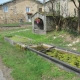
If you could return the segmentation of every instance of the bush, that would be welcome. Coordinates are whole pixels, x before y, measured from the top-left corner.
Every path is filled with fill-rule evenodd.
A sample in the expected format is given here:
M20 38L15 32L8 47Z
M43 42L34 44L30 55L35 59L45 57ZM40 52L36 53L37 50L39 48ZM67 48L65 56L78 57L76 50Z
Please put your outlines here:
M59 30L66 30L73 31L77 31L78 20L77 17L67 17L65 18L61 16L53 16L53 23L56 25L54 26L58 25L59 26Z
M64 23L66 27L65 28L66 30L77 31L78 20L77 17L68 17L64 19L65 23Z

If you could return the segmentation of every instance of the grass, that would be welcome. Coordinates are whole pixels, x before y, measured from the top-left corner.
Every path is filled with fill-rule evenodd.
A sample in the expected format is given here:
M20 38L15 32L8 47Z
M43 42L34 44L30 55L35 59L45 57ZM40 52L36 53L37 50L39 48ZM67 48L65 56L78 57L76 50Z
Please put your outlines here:
M13 23L11 24L0 24L0 26L8 27L7 26L9 27L10 26L20 26L20 24L18 23Z
M17 35L10 37L10 39L15 41L16 42L25 42L25 44L28 40L29 42L29 39L25 37L15 36Z
M67 72L61 69L55 65L53 65L55 64L51 62L46 60L47 59L44 59L36 54L32 52L27 50L28 51L24 51L17 48L11 45L3 40L3 36L16 35L22 36L25 37L34 39L33 43L38 44L38 42L41 43L48 43L52 44L53 43L57 45L59 45L61 42L62 46L64 44L63 41L62 43L63 39L62 37L61 40L60 38L59 35L60 34L64 33L62 32L58 33L54 32L54 34L52 33L48 33L47 35L43 35L33 34L31 30L18 32L17 31L21 30L20 28L19 30L5 31L7 32L1 31L0 34L0 54L2 57L3 61L5 65L13 70L11 74L13 76L14 80L55 80L53 79L58 80L80 80L80 77L77 76L73 73ZM54 36L57 36L57 38L53 39ZM13 32L15 33L10 33ZM59 40L60 39L60 42Z
M68 46L66 46L72 42L73 41L69 42L71 41L65 41L68 39L66 38L68 34L69 35L72 36L72 32L70 35L69 33L64 31L56 32L57 31L51 32L45 35L33 34L32 29L31 31L31 27L30 30L27 31L17 32L13 34L10 35L17 35L27 37L32 39L35 41L33 43L37 44L38 43L45 43L54 45L64 48L68 49L72 49L72 47ZM77 43L73 46L77 48L77 51L80 51L80 47L77 45L75 45L80 43ZM79 35L75 37L73 34L74 39L75 38L79 37ZM63 34L63 38L62 36ZM65 34L65 35L64 36L64 34Z
M66 72L65 71L60 69L57 67L52 63L46 61L46 60L34 53L29 51L23 51L14 47L3 41L3 43L0 43L0 45L4 43L5 45L0 46L0 54L2 57L5 65L8 67L13 69L12 76L13 76L15 80L45 80L43 79L49 80L55 78L55 79L60 77L64 75L64 79L62 80L66 79L67 76L70 80L71 79L76 75L74 74L73 74ZM77 78L75 79L77 80Z
M69 44L69 42L66 41L66 42L64 42L64 38L62 38L58 36L64 33L63 31L62 32L59 32L57 33L54 31L54 32L48 33L47 35L39 35L39 34L34 34L32 31L31 28L29 28L30 30L27 31L22 31L22 32L15 32L15 31L11 31L15 33L12 33L12 34L7 34L7 35L18 35L18 36L23 36L24 37L30 38L34 40L33 42L34 44L38 44L38 43L47 43L47 44L52 44L57 46L59 46L64 48L65 47L66 48L66 44ZM56 37L55 39L54 37ZM56 35L56 36L55 35Z
M33 23L29 22L24 22L22 23L12 23L4 24L0 24L1 28L2 26L7 27L8 26L9 27L13 27L14 25L14 27L27 24L27 25L31 25Z

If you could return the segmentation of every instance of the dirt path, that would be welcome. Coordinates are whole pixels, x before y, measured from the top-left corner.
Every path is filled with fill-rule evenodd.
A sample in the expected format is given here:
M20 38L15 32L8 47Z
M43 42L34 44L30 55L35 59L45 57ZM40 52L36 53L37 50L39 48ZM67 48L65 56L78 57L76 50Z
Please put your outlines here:
M2 61L2 58L0 56L0 80L14 80L10 74L12 71L12 70L5 66Z

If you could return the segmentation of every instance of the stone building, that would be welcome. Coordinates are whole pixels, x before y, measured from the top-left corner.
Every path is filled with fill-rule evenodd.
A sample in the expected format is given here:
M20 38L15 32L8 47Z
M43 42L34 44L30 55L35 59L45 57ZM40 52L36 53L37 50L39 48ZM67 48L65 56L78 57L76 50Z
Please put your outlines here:
M42 12L43 11L42 6L43 6L42 3L32 0L14 0L1 4L0 5L0 23L15 23L24 21L25 22L31 22L31 16L35 13L39 11Z
M57 1L54 0L53 4L53 8L55 12L59 12L60 10L60 15L63 15L64 17L71 16L77 16L77 9L74 4L71 0L55 0ZM45 10L46 12L50 12L52 9L52 7L50 1L49 1L45 3ZM78 6L78 0L75 0L75 2Z
M32 24L33 28L32 26L33 30L32 28L33 32L34 33L41 34L45 34L50 31L54 30L55 27L53 25L53 16L52 18L51 14L47 13L43 13L45 12L41 13L38 12L36 13L32 16Z
M47 32L55 29L55 26L53 21L54 21L53 17L50 15L54 15L52 13L52 9L51 2L49 1L45 3L43 7L44 7L43 10L44 8L44 13L38 13L38 12L33 15L32 18L33 32L35 33L42 34L46 34ZM74 4L74 3L69 0L55 0L57 1L54 0L53 5L53 9L57 15L58 13L64 17L73 16L77 16L77 10ZM77 6L78 4L77 0L76 1Z

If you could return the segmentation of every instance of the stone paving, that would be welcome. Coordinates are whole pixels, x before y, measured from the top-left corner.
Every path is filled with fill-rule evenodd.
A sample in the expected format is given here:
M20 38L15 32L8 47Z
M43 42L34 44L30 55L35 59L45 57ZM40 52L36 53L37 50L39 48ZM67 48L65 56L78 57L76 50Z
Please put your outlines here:
M0 70L0 80L6 80L4 76L3 75L1 68Z

